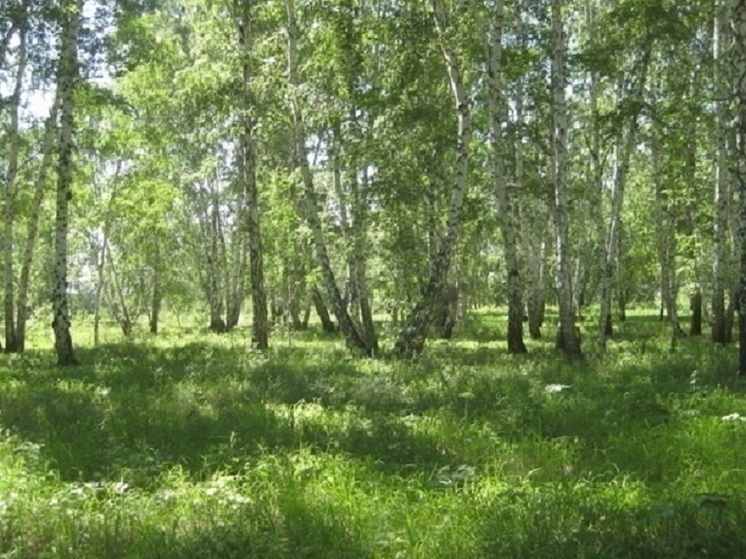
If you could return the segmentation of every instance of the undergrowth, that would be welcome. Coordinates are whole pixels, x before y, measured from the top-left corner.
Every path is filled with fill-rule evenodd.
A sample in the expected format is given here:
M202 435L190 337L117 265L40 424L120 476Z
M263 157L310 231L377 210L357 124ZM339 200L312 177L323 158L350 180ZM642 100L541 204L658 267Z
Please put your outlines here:
M339 340L311 331L281 340L266 355L249 350L245 330L222 336L178 332L78 349L81 367L55 368L51 350L43 348L0 360L0 558L392 558L501 557L549 558L746 557L746 396L734 372L735 348L715 347L703 339L684 340L671 352L663 325L644 316L630 318L602 356L591 352L582 364L568 365L548 342L529 342L529 355L507 356L494 315L479 315L451 341L432 341L423 357L411 362L350 358Z

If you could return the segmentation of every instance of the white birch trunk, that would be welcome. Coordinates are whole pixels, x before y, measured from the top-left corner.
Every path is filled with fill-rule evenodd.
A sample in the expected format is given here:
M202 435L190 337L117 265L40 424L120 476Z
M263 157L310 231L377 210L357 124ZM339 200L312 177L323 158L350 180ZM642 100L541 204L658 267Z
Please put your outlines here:
M739 337L739 372L741 376L746 375L746 0L729 0L731 27L733 42L731 57L735 87L736 107L736 156L735 171L740 199L739 211L740 217L738 236L740 240L740 263L739 267L740 285L740 291L739 298L741 311L739 315L740 332Z
M430 0L429 4L432 10L436 28L441 42L441 51L445 61L458 120L455 174L455 178L451 193L446 231L435 259L431 266L430 276L421 299L410 312L395 344L394 353L401 357L412 358L420 354L424 346L433 312L444 287L450 266L452 255L459 233L463 216L463 205L466 187L468 165L469 147L471 136L471 119L469 101L463 86L460 65L454 53L445 41L444 22L444 9L440 0Z
M34 184L34 193L30 215L28 219L26 237L18 288L16 334L19 345L19 351L25 351L25 334L28 310L28 294L30 286L30 278L38 232L41 209L46 190L48 172L53 160L57 138L57 121L59 110L59 87L49 115L46 121L42 144L42 155L41 160Z
M494 7L492 43L489 47L489 106L490 110L493 176L494 189L497 203L497 212L503 243L503 249L507 276L508 298L508 329L507 340L509 353L519 354L527 351L523 338L523 315L524 311L523 294L523 281L518 256L516 229L513 209L505 180L503 160L504 155L502 134L503 116L505 109L502 88L502 47L504 8L503 0L497 0Z
M559 302L559 344L570 361L581 359L580 340L576 330L573 299L571 248L569 240L567 182L567 121L565 63L566 39L563 27L563 0L553 0L551 5L552 27L552 45L551 86L553 102L553 143L554 159L553 163L555 228L556 236L558 269L557 274L557 286Z
M15 316L15 281L14 258L15 185L19 167L20 136L19 131L19 115L24 78L27 64L27 33L25 29L21 29L18 50L18 64L14 89L10 101L9 155L8 159L5 185L4 238L3 254L4 258L4 302L5 324L5 352L14 353L21 351L22 347L18 338Z
M727 63L725 59L725 46L728 28L725 0L716 0L713 39L713 69L714 97L716 109L715 118L716 151L714 200L715 204L715 217L713 225L714 251L712 295L712 342L726 344L726 318L725 307L726 271L728 256L728 219L729 213L728 200L730 192L730 173L728 169L728 148L727 144L728 128L727 115L728 93L725 83L727 73Z
M349 347L362 350L370 355L371 349L367 345L363 336L351 319L338 288L327 250L318 209L314 185L306 150L306 136L303 115L300 105L300 78L298 72L297 51L298 31L294 0L285 0L288 35L288 75L290 88L289 99L294 128L295 154L295 166L299 169L304 189L304 206L306 219L311 230L316 256L317 264L321 270L323 282L333 312Z
M58 87L60 91L60 110L61 114L56 205L53 297L53 325L58 364L64 366L78 364L73 350L67 288L68 246L67 242L69 223L68 205L72 194L74 142L74 115L75 91L78 79L78 32L82 2L78 0L67 0L63 5L64 10L58 74Z

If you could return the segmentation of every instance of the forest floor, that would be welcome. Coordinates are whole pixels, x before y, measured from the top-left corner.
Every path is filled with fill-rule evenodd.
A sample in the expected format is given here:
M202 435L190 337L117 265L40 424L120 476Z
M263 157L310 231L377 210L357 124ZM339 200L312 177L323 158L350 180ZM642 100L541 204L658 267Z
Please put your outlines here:
M548 340L530 343L528 356L506 355L503 315L478 314L449 341L432 341L421 358L412 362L350 358L337 338L314 331L274 337L275 348L263 355L249 350L246 330L222 336L166 328L159 336L78 349L81 367L55 368L51 349L31 350L25 356L0 356L0 557L7 558L459 558L617 558L746 557L746 384L734 379L738 349L715 347L706 339L684 339L671 351L666 328L651 315L630 316L603 356L589 354L585 362L569 366Z

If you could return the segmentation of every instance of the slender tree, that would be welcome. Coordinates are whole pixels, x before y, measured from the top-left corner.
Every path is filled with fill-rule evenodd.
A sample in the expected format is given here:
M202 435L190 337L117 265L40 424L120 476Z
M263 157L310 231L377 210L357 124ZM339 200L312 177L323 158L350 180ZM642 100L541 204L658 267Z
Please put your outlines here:
M493 9L493 23L491 41L489 48L489 106L491 118L492 168L499 224L502 236L504 257L506 266L508 293L508 329L507 340L509 353L526 353L527 349L523 340L523 318L524 312L522 275L518 257L516 229L512 206L504 174L503 126L503 116L505 109L503 96L502 67L502 52L504 5L503 0L496 0Z
M19 34L18 59L15 83L10 101L9 154L5 182L5 204L4 245L4 302L5 324L5 352L12 353L21 351L22 345L18 337L15 308L14 232L15 210L15 190L19 167L20 138L19 119L22 92L28 58L27 54L27 24L21 21ZM26 2L21 9L26 10ZM25 20L25 13L21 18Z
M733 76L735 87L736 113L736 151L735 174L737 179L740 198L740 222L739 227L740 253L740 292L739 299L740 303L739 324L740 329L739 340L739 371L742 376L746 374L746 311L746 247L746 0L729 0L732 40L731 55Z
M553 142L554 215L557 253L557 287L559 302L559 327L558 344L571 362L582 358L579 335L575 325L575 319L568 220L567 173L567 146L566 65L567 38L563 26L563 12L564 0L552 0L551 7L552 35L551 84L553 103Z
M714 249L712 296L712 342L726 344L726 323L725 304L728 226L728 203L730 170L728 171L727 118L728 91L726 86L727 66L725 58L728 23L725 0L716 0L713 39L713 76L715 107L716 148L715 165L715 218L713 223Z
M400 357L413 358L422 352L435 307L445 287L453 253L463 218L463 214L471 133L471 107L463 82L461 64L455 52L449 44L446 24L445 9L441 0L430 0L429 4L439 39L441 52L445 62L457 115L457 131L455 175L451 192L447 228L431 266L428 280L420 299L410 313L396 341L394 351Z
M338 287L329 257L318 209L313 178L308 160L305 126L300 100L300 89L301 83L298 68L298 29L295 6L295 0L286 0L285 5L286 9L288 42L287 46L288 76L290 84L290 105L294 129L294 157L295 165L300 171L303 187L305 216L312 233L312 237L316 255L317 264L321 270L323 282L334 314L341 330L351 348L362 350L371 355L374 349L367 344L365 338L349 314Z
M60 111L61 117L57 172L58 176L56 202L53 302L53 325L58 362L61 366L74 365L78 363L74 353L70 328L70 315L68 301L68 284L67 280L68 260L69 201L72 196L74 141L75 91L78 80L78 38L80 15L82 4L81 0L66 0L63 4L63 21L61 34L60 53L57 79L60 92Z
M254 96L252 85L253 74L252 63L252 46L254 27L252 17L252 2L235 1L234 6L238 30L242 76L241 103L241 127L239 147L239 173L247 206L238 216L240 223L239 227L245 226L248 237L251 293L252 299L252 343L256 349L264 350L268 348L269 325L264 277L264 259L261 233L259 193L256 178L256 164L254 131L255 125L252 115Z

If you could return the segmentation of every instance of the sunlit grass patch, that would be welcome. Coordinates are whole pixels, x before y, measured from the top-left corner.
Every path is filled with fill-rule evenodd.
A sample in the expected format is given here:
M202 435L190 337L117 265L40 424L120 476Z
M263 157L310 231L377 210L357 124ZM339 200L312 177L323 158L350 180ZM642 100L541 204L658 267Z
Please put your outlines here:
M0 355L0 553L10 557L100 558L117 557L213 558L248 557L527 557L738 557L745 554L746 488L746 397L743 385L733 376L734 348L714 347L705 340L682 340L672 352L663 325L650 317L630 315L603 355L588 351L585 363L569 365L553 347L553 330L547 326L544 340L530 343L529 355L508 355L501 337L502 320L483 313L448 341L433 341L415 361L350 358L339 336L328 337L314 330L278 340L271 352L251 351L244 329L221 337L198 328L184 335L139 336L123 343L107 337L99 347L80 347L81 367L56 369L51 350L35 350L23 356Z

